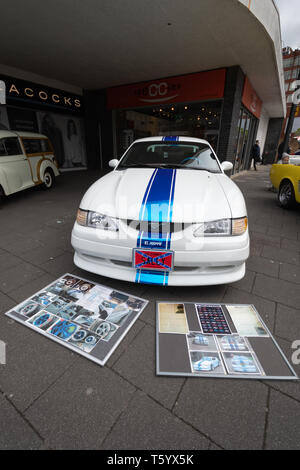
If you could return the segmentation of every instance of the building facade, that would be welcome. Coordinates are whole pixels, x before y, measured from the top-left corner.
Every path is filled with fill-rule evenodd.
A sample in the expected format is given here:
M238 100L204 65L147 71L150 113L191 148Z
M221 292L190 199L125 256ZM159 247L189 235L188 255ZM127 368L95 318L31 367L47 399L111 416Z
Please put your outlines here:
M81 19L88 14L83 4L76 10L68 11L68 32L53 19L66 17L65 4L61 3L57 12L47 12L47 16L43 15L41 2L29 0L21 12L25 20L13 37L3 12L3 32L7 39L2 59L6 65L0 65L0 78L6 86L6 105L0 105L0 125L11 129L36 131L46 134L52 142L62 170L75 170L87 168L105 170L110 159L120 157L133 140L141 137L157 135L178 135L199 137L208 140L217 152L221 161L228 160L234 163L234 173L250 167L252 145L257 138L268 161L275 155L285 110L285 100L279 15L273 0L226 0L226 10L222 8L224 0L190 0L188 17L182 0L166 0L167 9L138 0L132 0L125 10L120 0L115 0L104 14L100 3L94 6L93 14L84 24ZM26 20L33 14L44 22L39 44L33 46L34 32L26 29ZM29 65L14 44L19 38L25 50L27 45L31 52ZM50 34L49 23L56 26L55 42L60 38L59 47L53 48L54 36ZM85 40L78 43L76 34L80 28Z
M298 80L300 72L300 50L298 49L294 50L289 47L285 47L283 50L283 62L285 83L285 87L287 108L287 112L286 117L283 124L281 134L281 139L283 139L287 125L287 121L289 120L292 103L292 97L295 91L294 84L295 81ZM300 137L300 105L296 109L295 119L293 128L292 133L297 133ZM295 146L292 141L291 143L292 147Z

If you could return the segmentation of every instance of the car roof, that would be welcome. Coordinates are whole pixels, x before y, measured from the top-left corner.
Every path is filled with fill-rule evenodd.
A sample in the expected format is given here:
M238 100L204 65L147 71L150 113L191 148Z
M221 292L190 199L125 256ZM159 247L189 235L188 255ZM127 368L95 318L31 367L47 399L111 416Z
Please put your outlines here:
M0 130L0 138L13 137L17 136L22 137L41 138L48 138L47 136L42 134L30 132L22 131L14 131L4 130Z
M168 137L175 138L177 142L187 142L204 143L208 145L210 145L208 141L206 140L193 137L179 136L169 136ZM152 136L154 137L148 137L135 140L133 143L140 142L147 142L158 141L162 142L165 137L167 137L167 136ZM168 142L170 141L165 141Z

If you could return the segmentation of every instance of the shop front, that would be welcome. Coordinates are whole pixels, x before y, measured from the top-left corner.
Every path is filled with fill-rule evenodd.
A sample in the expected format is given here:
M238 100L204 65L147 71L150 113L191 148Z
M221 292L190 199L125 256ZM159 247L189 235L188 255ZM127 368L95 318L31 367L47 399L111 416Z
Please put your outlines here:
M114 158L119 158L134 140L145 137L154 136L175 135L197 137L209 141L221 160L225 158L231 160L234 165L234 173L249 168L251 163L251 150L256 137L262 107L262 103L247 77L241 71L241 94L232 93L232 89L239 89L238 81L234 83L229 69L218 69L193 74L110 88L107 91L107 108L112 111L114 150ZM227 143L224 148L224 141Z
M222 116L222 112L226 73L225 69L215 70L130 85L111 88L107 90L107 100L108 108L113 111L114 155L119 158L133 141L141 137L172 135L191 136L208 140L217 152Z
M262 101L260 100L247 77L246 76L243 91L242 102L238 124L238 128L236 144L236 149L234 163L234 174L240 171L249 169L251 164L251 151L255 141L262 107Z
M30 82L2 75L0 75L0 81L5 84L6 94L6 104L0 106L0 129L16 131L24 131L44 134L50 139L60 168L60 170L78 170L87 168L83 112L83 103L82 96Z

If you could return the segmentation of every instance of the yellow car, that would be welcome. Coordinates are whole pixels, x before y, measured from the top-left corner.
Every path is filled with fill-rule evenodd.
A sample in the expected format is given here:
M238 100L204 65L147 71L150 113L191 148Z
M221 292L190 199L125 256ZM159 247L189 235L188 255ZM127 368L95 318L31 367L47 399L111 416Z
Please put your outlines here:
M295 202L300 203L300 166L295 165L291 164L273 164L270 171L270 178L273 185L278 191L278 200L281 207L288 209L295 205Z

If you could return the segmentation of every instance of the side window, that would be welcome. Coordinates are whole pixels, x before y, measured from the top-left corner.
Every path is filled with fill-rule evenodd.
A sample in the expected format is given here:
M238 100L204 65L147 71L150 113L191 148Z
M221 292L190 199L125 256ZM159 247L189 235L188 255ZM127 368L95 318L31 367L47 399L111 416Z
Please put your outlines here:
M42 151L45 152L52 152L52 149L51 149L49 140L45 139L42 139L41 142Z
M13 137L10 137L2 139L3 144L6 151L6 156L20 155L23 153L20 146L18 139L19 138Z
M0 139L0 156L7 156L6 148L5 147L4 143L4 139Z
M37 139L24 139L26 138L22 139L26 154L36 154L41 153L43 152L41 144L41 140Z

